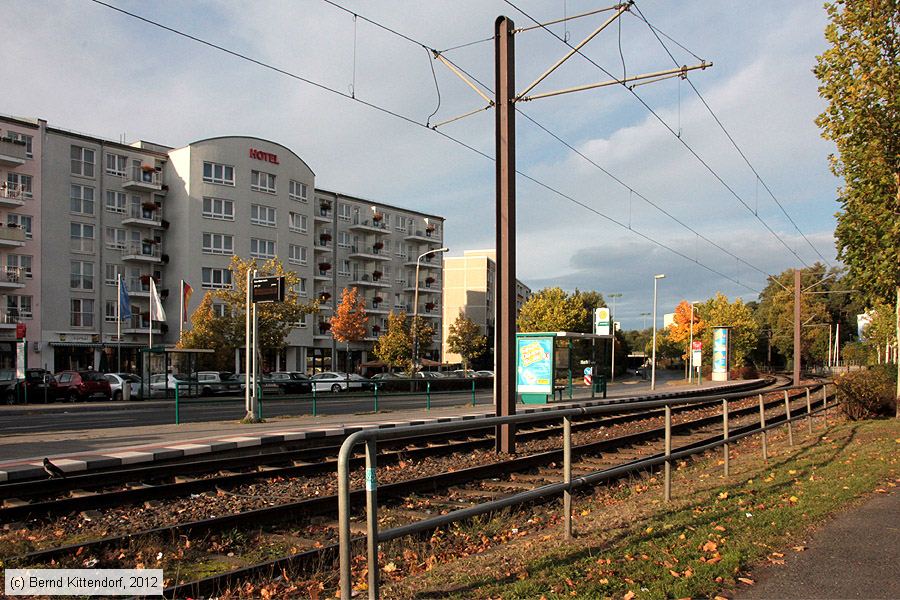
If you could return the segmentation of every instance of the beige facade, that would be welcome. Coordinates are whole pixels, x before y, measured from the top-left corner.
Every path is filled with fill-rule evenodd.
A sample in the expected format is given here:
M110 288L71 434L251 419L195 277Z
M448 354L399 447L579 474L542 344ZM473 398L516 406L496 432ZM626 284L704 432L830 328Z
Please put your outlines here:
M461 257L447 257L444 261L444 283L443 287L444 303L442 337L443 360L447 363L461 363L461 357L457 354L449 352L447 341L450 326L461 312L474 321L488 338L491 347L493 337L495 309L496 255L493 249L465 251ZM516 296L517 312L531 294L530 287L516 280Z

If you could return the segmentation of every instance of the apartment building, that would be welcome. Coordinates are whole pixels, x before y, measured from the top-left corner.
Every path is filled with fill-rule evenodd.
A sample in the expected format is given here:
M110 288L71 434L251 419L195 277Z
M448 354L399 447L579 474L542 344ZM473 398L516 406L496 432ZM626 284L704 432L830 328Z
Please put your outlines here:
M92 367L101 370L140 370L139 350L148 346L152 333L154 345L178 342L181 279L195 288L187 310L191 313L207 292L232 286L229 263L233 255L264 260L275 257L300 277L299 296L320 301L320 314L307 316L290 331L285 352L266 358L267 368L305 371L347 367L370 359L371 347L386 327L390 310L413 312L416 258L443 245L443 218L315 187L315 175L308 165L289 148L268 140L238 136L208 138L178 149L148 142L121 143L4 116L0 120L0 210L7 212L0 222L0 292L5 309L0 318L0 368L14 360L15 324L25 322L31 347L28 364L55 370ZM335 344L327 325L345 287L357 287L364 295L370 318L367 339L349 347ZM441 255L429 254L420 261L419 314L435 321L435 330L441 330ZM150 279L156 282L169 320L149 326ZM116 317L119 277L128 290L133 317L120 325ZM439 359L439 343L421 353Z
M492 249L465 251L461 257L446 257L444 263L444 298L442 340L442 351L445 363L461 363L461 356L450 352L447 346L450 325L463 313L481 327L482 331L489 339L489 347L493 345L496 287L496 251ZM531 295L531 288L516 279L516 308L518 312Z

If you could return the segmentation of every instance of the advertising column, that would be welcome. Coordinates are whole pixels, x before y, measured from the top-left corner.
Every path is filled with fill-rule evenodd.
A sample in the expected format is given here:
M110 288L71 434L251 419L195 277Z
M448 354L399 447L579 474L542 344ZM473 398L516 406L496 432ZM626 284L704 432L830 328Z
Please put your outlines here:
M712 381L728 381L729 375L729 349L730 327L716 327L713 331L713 340Z
M554 337L533 337L517 336L517 350L516 354L517 364L516 383L517 393L522 396L523 404L546 404L549 397L553 395L554 373Z

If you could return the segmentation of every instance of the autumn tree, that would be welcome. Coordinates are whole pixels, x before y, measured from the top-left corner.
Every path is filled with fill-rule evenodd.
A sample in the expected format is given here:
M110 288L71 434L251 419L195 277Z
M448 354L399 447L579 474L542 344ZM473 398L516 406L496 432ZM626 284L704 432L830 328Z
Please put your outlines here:
M359 293L356 287L343 289L340 302L330 320L330 330L335 340L346 344L348 366L347 370L350 371L349 362L350 358L349 349L350 343L363 340L367 332L368 317L365 308L365 299Z
M218 324L218 319L213 310L213 297L211 292L207 292L200 304L193 313L190 319L191 327L183 331L177 346L179 348L204 349L222 349L227 347L223 328ZM201 369L230 370L233 366L233 354L229 356L225 351L217 352L213 354L199 354L197 367Z
M879 362L890 362L897 346L897 339L894 318L894 306L884 303L875 305L869 312L871 319L869 323L862 331L864 343L874 350Z
M591 321L582 299L575 294L570 295L558 287L543 289L530 297L523 305L519 313L517 322L519 331L524 332L551 331L576 331L586 323Z
M460 311L458 317L449 327L447 341L449 351L458 354L462 357L463 369L468 370L469 361L484 354L487 349L487 338L482 334L479 325Z
M835 232L840 258L847 267L855 289L859 289L871 303L884 302L894 305L894 327L896 336L900 338L900 186L900 68L900 17L896 0L868 0L827 3L826 8L830 21L824 34L830 46L818 59L814 71L820 82L819 93L827 102L826 110L816 119L824 137L836 144L839 156L830 158L832 171L845 182L839 192L841 207ZM896 414L900 418L900 364L898 364L896 399Z
M666 331L666 338L677 347L683 349L680 353L682 357L686 360L688 359L689 345L691 339L701 340L704 333L707 327L707 323L701 318L696 308L692 309L692 305L686 301L683 301L675 307L674 317L672 322Z
M730 362L731 367L739 367L744 365L749 354L756 345L759 331L758 324L754 318L753 311L739 298L732 302L723 294L717 292L716 296L697 306L699 317L708 325L700 337L703 343L702 358L704 364L712 364L712 354L713 328L723 326L731 327L730 338L731 357Z
M380 360L387 364L391 371L398 367L404 370L409 370L412 354L412 339L407 323L407 314L403 311L395 314L392 310L388 316L387 331L380 335L373 350L374 355Z

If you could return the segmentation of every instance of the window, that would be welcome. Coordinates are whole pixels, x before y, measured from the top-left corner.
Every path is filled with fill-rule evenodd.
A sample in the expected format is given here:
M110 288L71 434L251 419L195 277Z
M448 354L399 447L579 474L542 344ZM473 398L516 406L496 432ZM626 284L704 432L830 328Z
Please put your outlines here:
M31 319L33 316L32 301L32 296L16 295L7 295L7 314L22 319Z
M202 267L202 288L215 289L228 288L232 287L232 274L230 270L225 268L220 268Z
M17 192L22 196L26 198L33 198L33 191L32 187L33 177L30 175L26 175L18 173L10 172L7 175L7 185L9 190Z
M251 207L251 223L253 224L272 227L276 227L276 210L275 208L262 205L252 204Z
M342 260L340 268L337 275L345 276L349 276L351 273L351 264L349 260Z
M395 241L395 254L398 256L405 257L404 248L405 248L403 242L399 241Z
M112 175L124 177L126 174L127 156L119 155L111 153L106 153L106 173Z
M387 213L383 213L383 225L384 227L389 229L390 227L391 219L391 215Z
M94 226L89 224L72 222L70 225L70 230L71 250L75 252L87 252L92 253L94 250Z
M338 237L338 246L341 247L347 248L351 247L351 237L349 233L345 232L339 232Z
M212 308L213 314L217 317L224 317L226 314L226 305L219 303L213 303Z
M351 205L343 203L338 203L338 218L344 220L349 221L351 217Z
M203 253L210 254L233 255L233 236L224 234L214 233L203 233L202 244Z
M13 140L21 141L25 143L26 153L26 158L33 158L33 136L7 130L7 137Z
M107 227L105 230L105 247L109 249L120 250L124 250L126 247L127 236L125 230L120 228Z
M264 259L275 258L276 253L274 241L255 238L251 238L250 242L250 257Z
M94 323L94 299L83 299L77 298L71 300L70 325L74 327L93 327Z
M382 267L383 274L382 276L385 281L386 282L390 280L392 272L391 269L390 265L386 265Z
M251 173L251 181L250 190L259 191L269 193L276 193L275 178L275 174L252 170Z
M32 224L33 220L32 216L11 213L7 215L7 226L17 226L23 228L25 231L25 235L26 239L32 239Z
M71 169L71 174L89 177L94 177L95 152L93 150L78 146L73 145L70 149Z
M120 265L112 264L106 264L105 267L104 284L108 286L117 286L118 282L118 276L123 273ZM128 285L127 281L125 285Z
M403 298L401 294L395 293L394 306L395 308L399 308L400 309L405 308L405 303Z
M301 328L306 328L307 326L307 314L302 314L299 320L298 321L298 327Z
M303 297L307 297L308 293L307 290L307 279L301 277L297 286L297 292L299 296Z
M71 261L71 274L70 285L71 289L84 290L93 290L94 266L92 262L76 261Z
M289 226L292 231L302 233L307 233L308 225L308 216L293 212L292 212L289 215Z
M401 215L397 215L395 221L395 229L400 230L405 230L407 226L407 218Z
M33 276L32 271L32 266L33 256L28 255L7 254L7 269L18 269L25 279L32 279Z
M289 197L293 200L303 202L308 202L308 188L306 184L293 180L289 180Z
M106 210L110 212L122 214L126 214L127 199L127 195L123 192L108 190L106 194Z
M77 214L90 215L94 215L94 188L92 187L77 185L71 185L70 198L70 212Z
M203 197L203 209L202 216L207 218L234 221L234 204L232 200L221 199L217 198Z
M104 320L107 322L111 322L115 323L117 319L117 302L113 301L107 300L105 304L105 316Z
M289 247L289 262L303 265L307 264L307 247L298 245L290 244Z
M234 177L234 168L233 166L209 162L203 162L203 182L234 186L235 182Z

